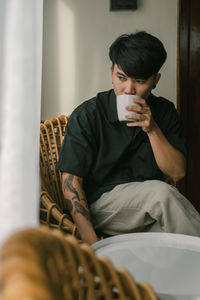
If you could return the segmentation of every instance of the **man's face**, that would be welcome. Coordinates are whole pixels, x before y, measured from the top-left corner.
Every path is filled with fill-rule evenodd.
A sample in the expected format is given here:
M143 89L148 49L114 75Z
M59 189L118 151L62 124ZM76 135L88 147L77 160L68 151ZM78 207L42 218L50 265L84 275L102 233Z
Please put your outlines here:
M144 99L148 98L153 88L153 86L157 84L160 78L160 74L153 75L147 79L138 79L128 77L115 63L114 68L111 65L111 74L113 85L114 91L116 95L117 96L123 94L135 94L139 96Z

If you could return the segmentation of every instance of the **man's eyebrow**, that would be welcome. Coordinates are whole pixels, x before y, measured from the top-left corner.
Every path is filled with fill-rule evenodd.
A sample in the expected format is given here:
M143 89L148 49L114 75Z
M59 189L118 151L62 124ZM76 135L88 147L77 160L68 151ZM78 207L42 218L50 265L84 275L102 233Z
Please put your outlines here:
M124 76L122 77L127 77L126 74L119 72L117 72L117 75Z

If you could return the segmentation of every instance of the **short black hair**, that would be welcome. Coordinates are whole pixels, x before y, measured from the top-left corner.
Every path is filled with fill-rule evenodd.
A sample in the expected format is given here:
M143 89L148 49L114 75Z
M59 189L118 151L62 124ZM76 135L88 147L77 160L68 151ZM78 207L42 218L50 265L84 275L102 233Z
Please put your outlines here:
M116 63L128 77L135 78L146 79L155 74L157 74L164 63L166 59L167 55L166 51L162 43L159 39L152 35L144 31L139 31L135 33L125 34L120 36L114 41L110 47L109 52L109 56L112 62L113 67Z

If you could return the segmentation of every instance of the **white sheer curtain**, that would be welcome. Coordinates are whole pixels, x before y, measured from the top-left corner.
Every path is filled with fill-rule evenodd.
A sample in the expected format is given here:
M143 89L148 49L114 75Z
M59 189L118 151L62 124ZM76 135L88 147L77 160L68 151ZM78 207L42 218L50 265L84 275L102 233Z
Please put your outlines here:
M30 226L36 226L38 223L39 207L39 131L41 99L42 45L43 0L0 0L0 245L13 231Z

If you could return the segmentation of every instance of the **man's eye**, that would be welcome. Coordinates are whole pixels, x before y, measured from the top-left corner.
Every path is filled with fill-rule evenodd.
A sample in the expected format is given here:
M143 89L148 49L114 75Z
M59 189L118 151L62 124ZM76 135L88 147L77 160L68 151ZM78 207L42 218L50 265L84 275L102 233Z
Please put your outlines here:
M119 76L118 75L118 79L121 81L125 81L127 79L125 77Z
M147 82L144 80L136 79L136 82L140 84L145 84Z

